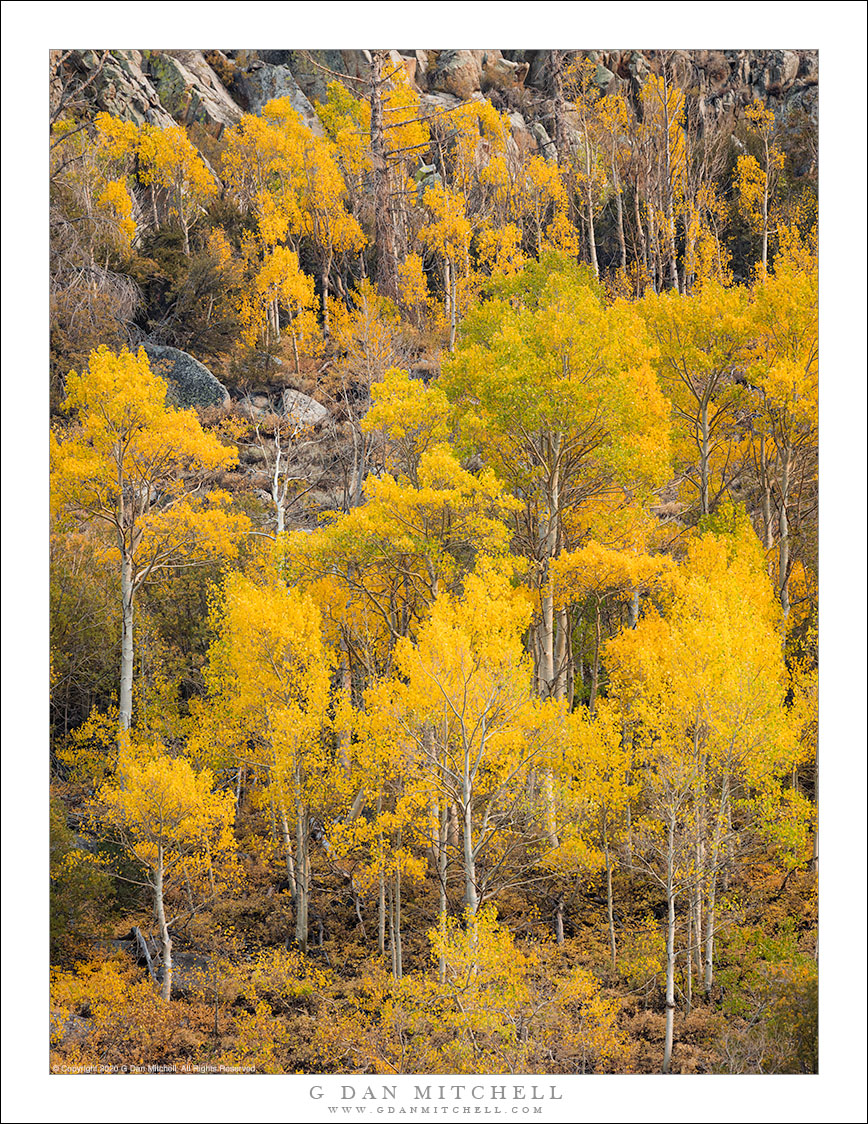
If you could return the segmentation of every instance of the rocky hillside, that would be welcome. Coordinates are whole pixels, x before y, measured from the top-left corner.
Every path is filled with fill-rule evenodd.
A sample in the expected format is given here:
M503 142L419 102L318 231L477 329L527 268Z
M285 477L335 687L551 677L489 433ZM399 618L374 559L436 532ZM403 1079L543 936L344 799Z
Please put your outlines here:
M55 74L55 101L77 90L94 107L141 124L167 125L175 122L187 126L206 157L211 144L245 112L258 113L271 98L287 97L315 133L321 129L312 104L325 100L327 83L339 78L352 88L361 85L370 72L370 53L365 50L124 50L104 51L52 52L52 68ZM607 94L618 92L635 97L646 76L664 72L686 92L689 105L704 119L739 118L745 106L758 97L783 121L809 122L816 128L818 108L818 54L816 50L783 51L705 50L683 51L630 50L574 52L596 61L595 84ZM549 93L548 50L453 50L392 51L393 61L401 61L427 108L446 108L460 101L488 97L501 109L510 108L515 137L521 149L550 152L553 109ZM810 154L804 172L812 171Z

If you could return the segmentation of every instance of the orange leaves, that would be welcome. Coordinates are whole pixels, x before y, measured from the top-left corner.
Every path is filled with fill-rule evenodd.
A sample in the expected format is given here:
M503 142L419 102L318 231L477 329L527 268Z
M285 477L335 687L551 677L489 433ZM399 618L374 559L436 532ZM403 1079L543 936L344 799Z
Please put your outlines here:
M611 596L618 599L629 599L637 591L645 592L671 583L675 567L670 558L610 549L592 540L588 545L576 551L564 553L552 562L551 569L557 605L564 605L579 602L591 594L601 599Z

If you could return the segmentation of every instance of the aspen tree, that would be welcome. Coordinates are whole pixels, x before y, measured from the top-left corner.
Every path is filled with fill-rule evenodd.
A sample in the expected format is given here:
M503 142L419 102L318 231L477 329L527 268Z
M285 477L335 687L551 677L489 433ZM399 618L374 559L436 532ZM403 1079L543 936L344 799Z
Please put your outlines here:
M215 490L202 497L203 485L215 471L230 467L237 460L235 452L204 431L193 410L176 410L166 404L167 382L152 372L145 351L113 353L103 346L91 354L89 366L82 374L69 373L64 408L77 413L78 427L59 437L52 434L51 455L52 500L58 509L84 522L97 521L108 528L119 556L122 623L119 706L121 730L129 729L132 716L134 602L140 587L179 566L208 562L233 553L248 524L246 517L231 512L226 494Z

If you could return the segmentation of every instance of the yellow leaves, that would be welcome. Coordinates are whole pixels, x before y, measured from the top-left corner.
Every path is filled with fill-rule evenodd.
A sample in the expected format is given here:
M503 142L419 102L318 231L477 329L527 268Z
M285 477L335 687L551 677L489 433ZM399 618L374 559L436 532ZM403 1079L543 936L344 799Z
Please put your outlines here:
M372 405L362 421L362 431L368 433L382 431L386 444L386 467L397 476L402 473L418 486L420 458L431 446L445 443L449 434L449 406L445 394L436 386L427 386L421 380L412 378L406 371L394 367L387 370L381 383L372 386Z
M610 549L597 542L592 541L580 550L564 553L552 562L551 569L557 604L562 605L578 602L592 594L601 599L608 596L624 599L631 597L635 591L646 591L672 579L673 563L666 557L637 554Z
M398 266L397 274L398 298L403 308L412 314L418 311L427 309L429 298L429 291L421 257L417 254L409 254Z
M784 252L776 263L774 273L759 277L753 289L750 316L752 332L750 378L761 386L773 414L781 443L795 442L798 430L809 439L816 425L818 386L818 277L816 256L805 242L788 232Z
M478 233L476 245L480 265L493 275L513 276L519 271L527 259L521 249L522 234L520 228L514 224L510 223L500 227L485 227Z
M689 542L688 557L675 576L672 600L665 619L649 612L636 627L607 643L604 656L611 673L611 695L619 699L626 715L638 720L666 760L666 768L674 777L681 761L687 776L700 746L706 762L715 768L750 777L755 785L761 776L772 775L788 755L791 737L784 707L785 681L776 602L765 571L762 552L746 519L732 533L706 534Z
M243 201L251 204L256 215L260 239L265 247L275 247L291 233L310 236L321 257L328 261L333 254L360 249L365 240L357 221L346 209L346 187L339 163L349 155L329 141L314 136L286 98L270 100L263 108L261 117L245 115L239 125L229 132L223 160L224 172L229 183ZM347 109L335 106L328 119L335 125ZM359 153L348 158L353 171L360 171ZM341 125L340 135L345 142L354 129Z
M335 146L336 157L345 174L357 180L369 166L368 139L370 124L370 106L368 102L354 97L341 82L333 81L328 84L326 101L315 106L318 117Z
M444 186L426 188L423 199L432 216L432 221L418 232L420 241L432 251L455 264L464 265L468 258L472 229L465 212L465 201L463 195Z
M487 769L496 768L497 736L506 751L524 721L531 696L531 667L523 652L521 637L531 618L532 606L528 595L511 587L508 568L485 559L466 579L463 598L455 598L444 592L437 597L415 643L403 638L396 644L395 666L406 681L405 704L416 722L444 723L455 734L454 751L459 755L472 745L471 757L484 762Z
M600 984L589 971L577 967L558 981L558 1006L563 1008L570 1018L563 1048L583 1073L589 1066L606 1069L625 1059L629 1051L627 1039L616 1027L621 1003L616 999L609 999L600 994Z
M320 735L328 723L329 677L331 662L322 642L319 610L310 597L284 585L274 573L267 584L259 584L239 573L226 578L223 597L215 602L210 619L218 638L211 644L206 679L212 701L213 738L228 745L244 744L250 739L263 748L266 756L257 758L270 768L279 784L290 786L296 791L310 783L320 783L325 765Z
M646 80L641 90L642 114L640 136L645 143L662 149L666 154L665 162L669 169L670 182L677 195L681 192L681 179L686 170L687 150L684 128L685 93L677 84L664 82L664 78L651 75Z
M61 440L52 438L52 501L90 518L96 517L118 525L123 519L125 534L131 529L128 521L138 519L138 536L158 513L165 515L190 488L190 477L228 467L236 461L236 453L203 430L193 410L175 410L166 406L167 383L152 371L144 349L135 355L126 350L117 355L104 346L91 354L87 371L69 374L64 409L78 412L79 428Z
M774 112L767 108L760 99L755 99L752 103L745 108L745 116L757 134L764 137L769 135L774 126L775 120Z
M542 252L549 251L573 257L578 256L581 246L581 238L578 230L570 221L565 209L557 209L551 222L546 227L542 244Z
M168 756L160 744L127 747L119 759L116 778L100 788L96 813L102 823L116 830L139 860L155 871L162 863L171 863L184 856L233 850L234 795L227 792L213 792L214 781L209 769L196 773L186 759Z
M738 156L736 171L736 187L740 208L745 216L750 221L753 231L761 230L762 218L762 203L767 187L767 176L754 156L747 154Z
M427 121L417 119L424 116L418 94L411 88L406 69L401 66L390 69L382 97L384 132L387 150L390 154L401 155L405 161L413 161L428 144L430 137Z
M266 257L256 277L256 290L264 303L275 301L286 309L298 323L296 330L301 338L314 334L317 328L316 321L312 315L318 304L313 279L300 270L298 254L284 247L277 246Z
M208 198L216 194L217 186L197 150L190 141L185 130L179 127L157 128L146 126L142 129L137 152L141 167L139 174L142 183L148 186L152 184L179 193L173 206L182 207L181 197L188 197L191 202L200 205Z
M113 117L109 113L101 112L96 115L95 122L98 138L107 157L112 161L123 162L135 155L142 138L142 130L134 122Z
M644 323L625 301L605 307L595 287L575 264L552 255L542 263L529 263L519 276L499 281L495 298L478 306L463 322L461 347L444 366L444 383L450 396L466 403L476 418L473 429L482 447L501 473L540 500L557 461L561 509L608 492L617 481L634 486L663 481L667 468L668 407L649 364L651 349Z
M132 201L124 179L117 179L108 182L96 200L100 206L112 209L117 217L118 227L128 244L131 244L136 232L136 224L132 217Z

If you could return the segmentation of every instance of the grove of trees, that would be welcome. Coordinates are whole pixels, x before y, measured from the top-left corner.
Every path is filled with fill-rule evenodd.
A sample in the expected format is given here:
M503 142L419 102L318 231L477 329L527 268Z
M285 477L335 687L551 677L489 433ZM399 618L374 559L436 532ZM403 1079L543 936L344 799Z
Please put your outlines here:
M516 143L504 94L430 111L390 52L372 51L368 78L329 84L314 132L284 97L243 118L204 153L186 129L139 125L78 103L51 122L51 1053L63 1063L141 1064L191 1060L278 1073L808 1073L817 1071L817 548L818 366L816 182L797 172L774 114L757 101L738 120L705 119L665 67L647 76L637 98L601 94L587 58L551 51L551 151L531 154ZM143 343L183 348L207 364L230 390L230 406L181 410Z

